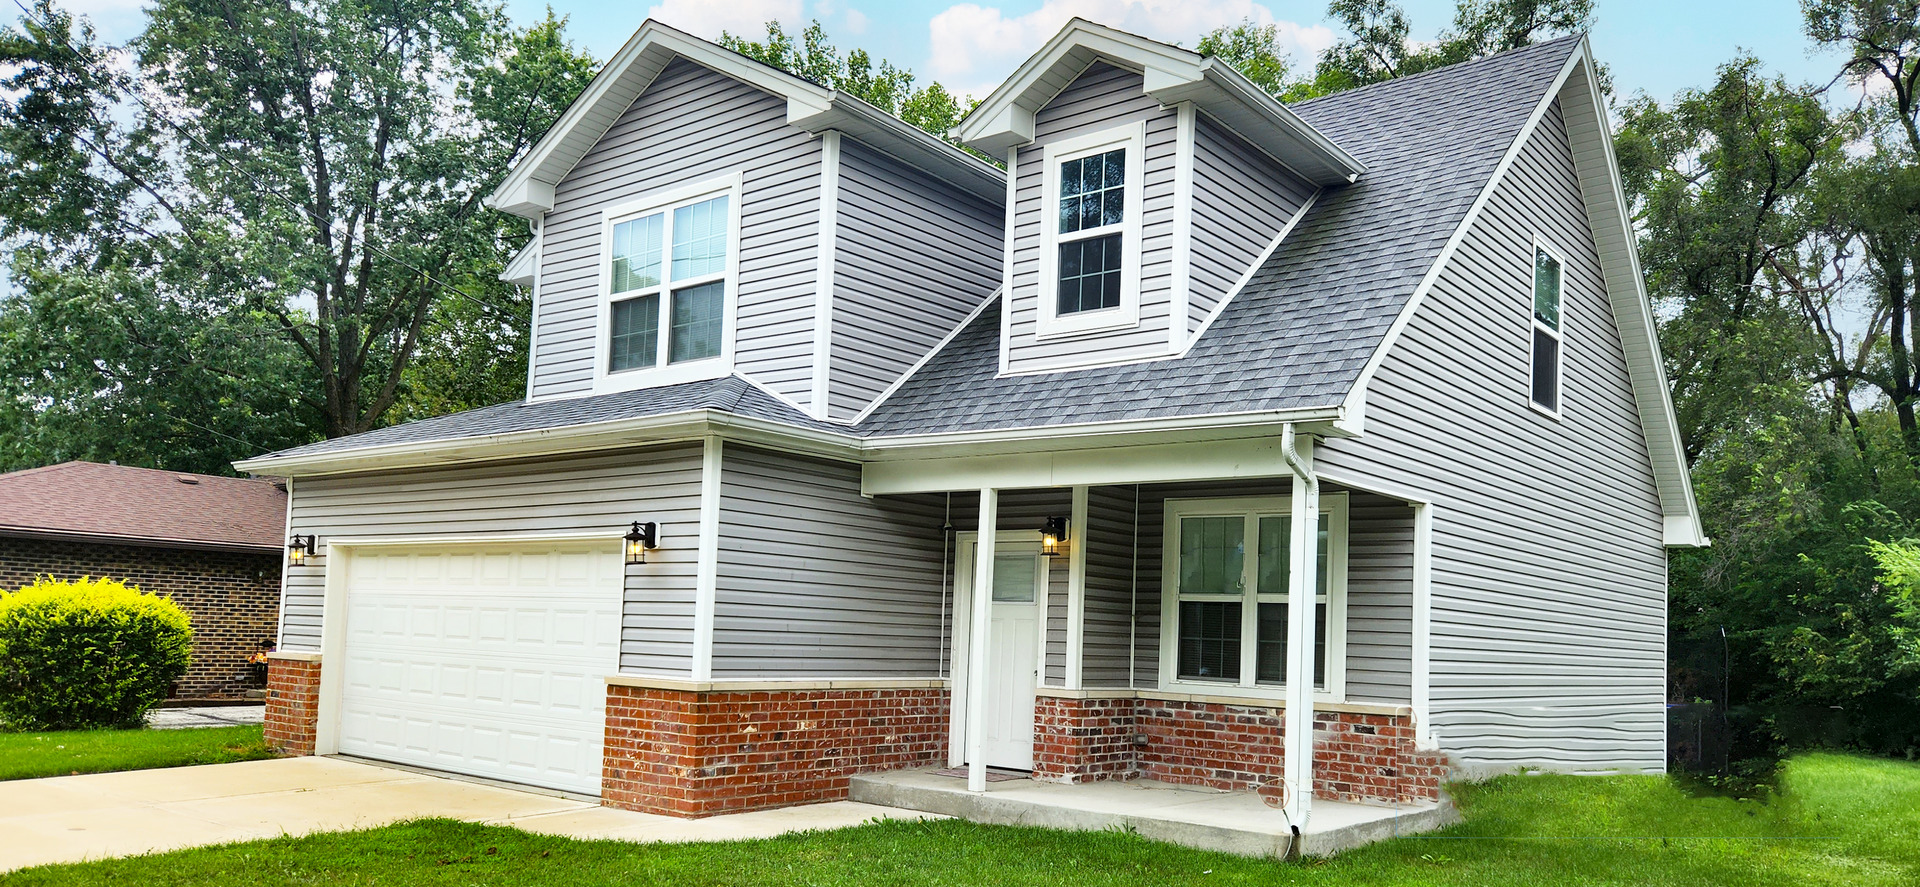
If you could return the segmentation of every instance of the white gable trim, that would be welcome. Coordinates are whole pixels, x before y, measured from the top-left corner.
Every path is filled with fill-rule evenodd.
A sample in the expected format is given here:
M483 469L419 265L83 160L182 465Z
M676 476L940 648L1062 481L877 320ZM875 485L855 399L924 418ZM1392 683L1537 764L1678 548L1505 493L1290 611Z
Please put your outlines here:
M1033 141L1036 113L1093 62L1103 60L1143 74L1145 92L1168 108L1189 101L1319 185L1352 182L1366 167L1232 67L1184 49L1074 18L959 124L954 134L969 146L994 156Z
M829 130L844 132L927 173L987 200L999 200L1004 174L998 169L851 96L814 84L649 19L600 71L551 128L515 166L486 202L492 208L530 218L553 209L555 188L675 57L682 57L787 100L787 122L816 135Z
M1601 259L1602 269L1625 354L1665 519L1664 540L1669 547L1700 547L1708 544L1701 526L1657 340L1657 329L1645 290L1608 125L1604 118L1604 104L1591 73L1594 63L1584 37L1537 105L1481 191L1385 335L1345 398L1339 429L1351 435L1363 434L1368 391L1374 376L1556 99L1562 99L1576 163Z

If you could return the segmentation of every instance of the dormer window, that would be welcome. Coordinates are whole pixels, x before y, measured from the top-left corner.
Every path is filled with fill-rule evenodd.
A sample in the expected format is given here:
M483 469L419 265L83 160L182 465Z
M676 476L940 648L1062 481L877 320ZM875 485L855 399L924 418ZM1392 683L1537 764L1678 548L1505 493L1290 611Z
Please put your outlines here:
M1047 144L1043 151L1043 187L1052 211L1044 226L1039 334L1043 337L1109 330L1137 326L1139 313L1141 171L1144 142L1144 125L1137 124Z
M603 219L602 291L595 391L621 390L717 377L729 372L738 247L738 184L732 181L687 189L609 210Z

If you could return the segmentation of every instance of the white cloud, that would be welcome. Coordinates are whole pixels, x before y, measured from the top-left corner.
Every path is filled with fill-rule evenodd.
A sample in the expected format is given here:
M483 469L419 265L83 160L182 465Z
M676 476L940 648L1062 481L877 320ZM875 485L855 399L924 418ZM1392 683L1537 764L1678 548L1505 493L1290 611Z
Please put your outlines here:
M857 9L848 8L844 16L844 21L847 29L850 33L858 35L866 33L869 23L869 16Z
M1276 24L1281 45L1290 50L1297 64L1306 65L1335 41L1335 34L1327 27L1277 19L1268 8L1251 0L1047 0L1037 11L1010 17L998 8L963 2L940 12L930 22L929 73L955 91L981 98L1074 16L1148 37L1191 47L1203 33L1248 19L1258 24Z
M757 39L764 36L766 22L777 21L786 26L799 26L802 22L802 0L664 0L648 10L648 17L703 38L717 39L724 30L740 36Z

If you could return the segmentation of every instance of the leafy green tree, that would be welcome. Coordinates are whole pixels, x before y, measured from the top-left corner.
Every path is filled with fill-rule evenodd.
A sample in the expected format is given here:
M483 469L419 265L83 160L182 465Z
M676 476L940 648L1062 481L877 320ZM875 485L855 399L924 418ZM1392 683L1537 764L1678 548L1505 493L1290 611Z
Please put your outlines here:
M1491 55L1547 39L1590 29L1592 21L1592 0L1459 0L1452 26L1430 45L1411 40L1411 25L1402 6L1392 0L1331 0L1327 13L1347 31L1347 36L1328 49L1318 61L1311 86L1301 91L1302 96L1323 95Z
M1243 19L1239 24L1217 28L1202 36L1195 49L1203 56L1221 58L1261 88L1277 98L1286 99L1304 87L1294 76L1291 59L1280 45L1277 25L1257 25L1250 19Z
M795 39L776 21L768 21L766 38L758 41L723 32L720 44L757 61L855 97L939 137L947 138L949 130L973 107L974 99L954 96L936 81L915 90L915 74L886 60L875 61L864 49L854 49L843 55L834 47L820 22L815 20Z

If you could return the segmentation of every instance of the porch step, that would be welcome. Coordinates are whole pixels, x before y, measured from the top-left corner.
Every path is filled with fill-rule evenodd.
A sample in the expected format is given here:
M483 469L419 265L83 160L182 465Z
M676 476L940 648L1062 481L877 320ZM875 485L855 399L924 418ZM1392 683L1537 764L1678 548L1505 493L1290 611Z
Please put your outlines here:
M1252 857L1284 857L1295 838L1285 816L1250 792L1226 792L1140 780L1096 782L1071 786L1023 779L990 783L985 793L969 793L964 779L940 775L931 769L856 775L851 780L850 798L855 801L952 816L989 824L1034 826L1077 831L1125 830L1153 840ZM1316 801L1299 843L1302 855L1327 856L1382 839L1433 830L1459 820L1452 802L1384 806Z

